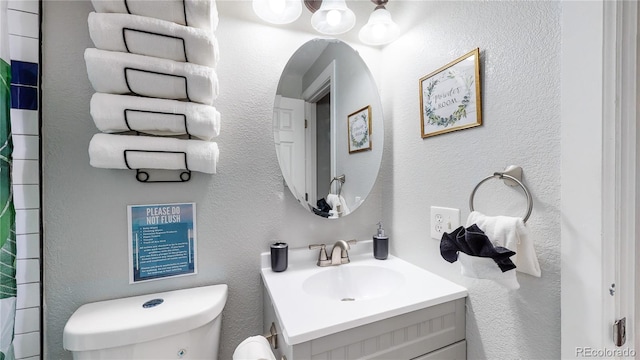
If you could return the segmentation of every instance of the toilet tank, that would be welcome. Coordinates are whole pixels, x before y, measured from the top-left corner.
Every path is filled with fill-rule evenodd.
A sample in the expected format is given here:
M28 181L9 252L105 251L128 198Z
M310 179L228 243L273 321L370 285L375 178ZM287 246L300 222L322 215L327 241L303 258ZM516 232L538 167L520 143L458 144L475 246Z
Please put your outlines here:
M214 285L91 303L83 305L70 317L63 331L63 345L65 349L71 351L75 360L94 359L217 359L220 333L221 313L227 300L227 284Z

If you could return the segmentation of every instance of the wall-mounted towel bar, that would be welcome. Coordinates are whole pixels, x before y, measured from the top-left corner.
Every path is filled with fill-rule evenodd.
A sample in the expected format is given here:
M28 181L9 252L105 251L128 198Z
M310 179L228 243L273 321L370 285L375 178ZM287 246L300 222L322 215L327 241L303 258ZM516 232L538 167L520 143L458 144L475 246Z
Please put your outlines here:
M527 211L522 220L526 223L531 214L533 206L532 197L527 187L522 183L522 168L518 166L509 166L502 172L495 172L494 174L487 177L482 180L476 185L471 193L469 200L469 206L471 211L474 211L474 197L476 192L481 185L487 181L495 178L504 180L505 184L511 186L520 186L523 190L527 199Z
M94 135L89 144L90 165L97 168L136 170L136 179L140 182L169 183L190 181L192 171L215 174L219 153L218 144L210 140L219 134L220 113L211 105L218 94L218 80L215 67L219 58L219 48L214 32L219 21L215 1L185 0L167 0L160 11L157 6L144 1L114 0L110 1L92 1L95 11L88 15L89 34L96 48L85 48L84 57L90 82L96 92L91 100L91 116L101 133Z

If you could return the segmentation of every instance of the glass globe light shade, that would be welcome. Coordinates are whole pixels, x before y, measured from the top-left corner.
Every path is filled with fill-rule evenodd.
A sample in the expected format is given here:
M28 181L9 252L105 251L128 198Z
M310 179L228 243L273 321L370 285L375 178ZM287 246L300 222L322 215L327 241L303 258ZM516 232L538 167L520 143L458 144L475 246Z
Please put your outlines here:
M384 45L396 40L399 35L399 27L392 19L389 11L383 7L377 7L371 15L367 23L359 32L359 37L362 42L369 45Z
M300 17L302 10L302 0L253 0L252 4L254 11L258 17L267 22L274 24L288 24L296 20Z
M312 25L315 30L323 34L330 35L335 35L344 33L352 29L355 24L356 18L352 10L348 8L344 0L323 0L319 9L312 15L311 22Z

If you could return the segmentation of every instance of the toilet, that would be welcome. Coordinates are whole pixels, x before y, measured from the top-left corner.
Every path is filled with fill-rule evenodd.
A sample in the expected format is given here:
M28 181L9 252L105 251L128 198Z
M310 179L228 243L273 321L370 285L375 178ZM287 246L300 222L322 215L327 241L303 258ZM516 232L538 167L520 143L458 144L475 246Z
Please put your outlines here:
M227 299L227 285L221 284L105 301L86 304L77 309L67 322L63 334L63 347L72 353L75 360L95 359L155 359L207 359L216 360L220 341L221 314Z

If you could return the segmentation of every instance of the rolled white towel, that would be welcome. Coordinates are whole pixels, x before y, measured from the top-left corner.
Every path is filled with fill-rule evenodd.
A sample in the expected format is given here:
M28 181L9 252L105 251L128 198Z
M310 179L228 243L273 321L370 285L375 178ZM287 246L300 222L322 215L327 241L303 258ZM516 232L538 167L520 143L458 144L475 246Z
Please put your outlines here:
M120 132L132 130L155 135L180 135L188 133L193 136L208 141L220 134L220 114L215 107L196 103L173 100L138 97L134 96L96 93L91 97L90 112L96 126L100 131L108 133Z
M155 18L173 22L179 24L199 28L211 32L216 30L218 25L218 12L215 0L165 0L161 1L139 0L92 0L93 7L97 12L106 13L127 13Z
M232 360L276 360L276 359L266 338L262 336L252 336L241 342L236 348L232 356Z
M211 105L218 94L218 80L215 70L211 67L140 55L87 48L84 55L89 79L94 89L98 92L118 94L127 94L131 93L143 96L169 99L186 100Z
M219 154L217 143L198 140L188 140L172 138L137 136L104 134L100 133L94 135L89 144L90 165L98 168L121 169L156 169L179 170L185 169L185 158L182 152L186 153L186 164L189 170L207 173L215 175ZM127 151L125 163L125 150Z
M99 13L91 12L88 17L88 21L90 36L97 49L126 52L203 65L211 67L215 67L219 58L219 50L217 41L212 32L193 27L189 27L158 19L135 15L112 13Z

